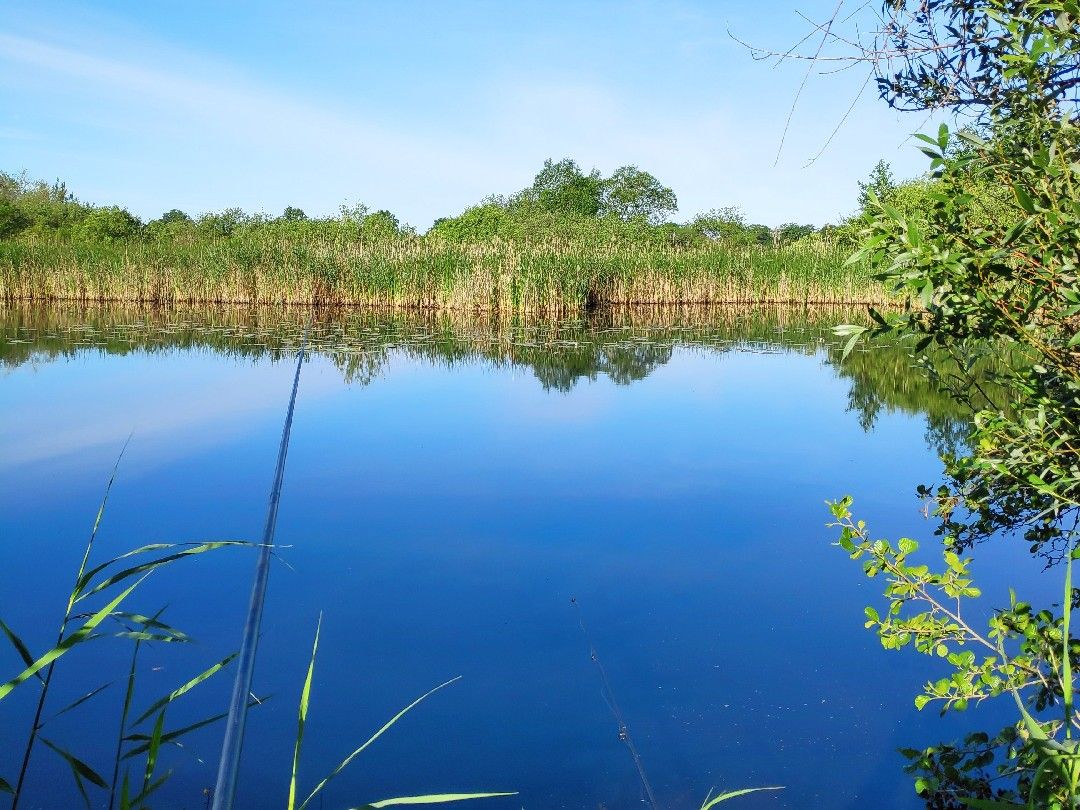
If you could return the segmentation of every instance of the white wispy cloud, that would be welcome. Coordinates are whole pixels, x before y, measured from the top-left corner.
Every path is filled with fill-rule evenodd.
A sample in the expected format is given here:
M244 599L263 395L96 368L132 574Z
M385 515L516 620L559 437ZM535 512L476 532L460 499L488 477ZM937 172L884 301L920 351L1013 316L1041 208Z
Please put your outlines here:
M39 163L50 158L49 175L62 174L76 189L98 201L122 201L147 216L174 205L196 211L235 205L273 211L292 203L323 214L347 198L390 209L423 228L435 217L457 212L491 192L510 192L527 182L545 157L573 156L585 165L609 170L627 162L651 170L678 192L684 217L710 207L738 202L767 223L782 218L822 222L843 210L864 167L843 154L829 155L807 171L798 167L799 157L772 166L784 106L774 99L769 111L710 104L693 109L662 107L591 77L579 79L508 74L496 79L479 79L472 93L462 93L461 112L452 122L411 109L399 118L331 99L312 100L297 92L276 88L221 59L155 42L132 43L95 34L60 42L40 33L0 33L0 66L7 65L7 94L30 93L58 99L53 115L65 117L72 134L60 136L48 125L0 117L0 136L34 141ZM848 134L862 139L880 122L856 118ZM824 133L830 120L811 124ZM84 131L94 136L87 146Z

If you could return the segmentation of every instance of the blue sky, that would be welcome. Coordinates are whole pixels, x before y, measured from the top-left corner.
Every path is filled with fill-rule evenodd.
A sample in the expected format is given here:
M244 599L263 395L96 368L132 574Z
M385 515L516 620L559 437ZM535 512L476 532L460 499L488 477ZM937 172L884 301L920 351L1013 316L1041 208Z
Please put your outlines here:
M825 153L808 166L863 85L865 74L812 75L794 113L783 151L776 160L784 125L806 67L755 62L727 33L766 47L787 48L810 30L800 12L816 20L829 16L836 0L656 2L480 2L289 2L79 3L9 0L0 7L0 170L65 180L82 200L122 204L146 218L176 206L193 213L233 206L272 213L296 204L311 214L331 214L344 202L387 208L423 229L436 217L457 213L491 193L508 193L527 185L546 157L570 156L605 173L628 162L648 170L677 192L681 219L710 208L738 204L752 220L767 223L833 221L855 208L856 184L880 157L890 161L899 176L913 176L925 167L909 136L928 125L921 117L893 113L868 90Z

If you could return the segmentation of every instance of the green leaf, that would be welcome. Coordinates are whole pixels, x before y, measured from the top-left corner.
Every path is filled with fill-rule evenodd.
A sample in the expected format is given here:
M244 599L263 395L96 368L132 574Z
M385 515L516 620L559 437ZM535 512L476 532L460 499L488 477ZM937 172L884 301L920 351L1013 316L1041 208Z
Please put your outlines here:
M1030 215L1035 213L1035 205L1027 190L1018 184L1014 184L1013 189L1018 203L1023 210Z
M158 790L167 780L171 775L171 770L141 791L137 796L130 800L130 806L134 808L140 808L140 810L145 807L144 803L147 798Z
M750 788L736 790L723 793L705 801L699 810L707 810L722 802L747 794L764 791L774 791L783 789L783 786L768 786L764 787Z
M1009 228L1003 240L1003 246L1008 246L1027 230L1035 218L1029 216L1023 220Z
M172 637L176 641L192 642L192 638L185 633L159 620L158 617L162 611L153 617L148 617L141 614L117 611L112 614L112 618L122 622L128 622L139 625L146 629L150 629Z
M351 753L326 777L317 785L300 806L301 810L335 777L349 765L355 758L372 744L395 724L405 715L423 701L438 691L460 680L461 676L457 676L435 687L422 695L396 714L358 748Z
M76 708L94 697L112 685L113 682L108 682L85 694L54 714L49 720L54 719ZM48 720L41 724L43 727Z
M226 547L251 544L245 541L215 541L196 544L184 550L135 566L130 567L106 578L89 590L82 593L75 601L80 601L140 573L152 571L162 566L193 556ZM140 553L161 548L163 544L153 544L120 556L88 573L83 579L88 579L117 560ZM176 547L170 544L163 547Z
M223 712L175 730L162 733L161 738L161 745L173 744L175 740L193 731L213 724L227 717L229 713ZM147 751L149 747L150 735L134 733L123 737L125 741L142 743L127 751L121 759L128 759L136 757ZM254 698L247 703L249 708L261 705L271 698L269 696Z
M14 790L10 784L10 783L1 777L0 778L0 792L2 792L10 794L14 794Z
M861 336L861 333L854 333L847 340L843 348L841 356L841 362L844 362L850 354Z
M189 639L180 638L176 637L171 634L159 634L142 631L121 631L114 634L116 638L125 638L140 641L151 642L156 641L166 643L188 643Z
M901 552L906 555L913 553L918 549L918 544L915 540L908 538L901 538L898 542L898 546Z
M90 639L92 631L125 599L142 583L149 574L145 574L100 610L89 617L85 623L76 631L62 640L59 644L36 660L21 673L14 678L0 686L0 699L2 699L16 687L65 654L78 644Z
M321 629L322 616L320 612L308 667L300 698L298 713L298 720L287 805L287 810L294 810L297 794L297 777L304 733L309 708L311 689Z
M986 141L971 131L966 130L962 130L957 133L957 137L970 145L977 147L984 147L988 144Z
M158 715L151 737L147 751L147 756L144 775L142 794L148 793L153 782L153 777L157 762L158 755L161 747L163 730L165 718L165 712L163 709Z
M238 655L234 652L167 695L159 699L134 721L133 725L139 724L163 707L180 697L224 668Z
M85 547L84 552L76 577L75 584L68 600L67 614L69 614L80 592L84 572L96 539L103 517L118 471L122 459L132 438L133 433L128 435L115 462L106 486L105 491L93 524L91 534Z
M101 788L108 788L107 784L103 778L84 762L44 737L39 737L40 741L61 756L67 763L71 769L77 787L85 805L89 808L91 803L84 784L84 779Z
M104 779L98 774L88 765L46 738L40 737L41 741L56 752L63 758L78 772L80 776L98 787L105 788L108 786Z
M832 328L832 333L840 337L856 334L861 334L866 331L866 327L852 324L840 324Z
M0 620L0 629L10 641L26 667L32 667L34 659L28 648L22 641L10 628L7 624ZM40 673L36 676L41 679Z
M517 792L491 792L487 793L436 794L406 797L402 797L387 799L365 805L357 810L367 810L367 808L381 808L393 806L403 806L447 803L487 798L502 797L517 795Z

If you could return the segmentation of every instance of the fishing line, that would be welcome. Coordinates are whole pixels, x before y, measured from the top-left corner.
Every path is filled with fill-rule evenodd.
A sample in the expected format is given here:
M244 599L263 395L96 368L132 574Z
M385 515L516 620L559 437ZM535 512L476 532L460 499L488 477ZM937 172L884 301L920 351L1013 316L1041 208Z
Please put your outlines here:
M313 314L304 330L298 353L292 389L279 448L273 484L271 489L262 541L255 569L254 582L238 660L236 676L230 702L216 784L212 792L213 810L231 810L235 794L257 647L267 589L272 549L287 453L291 431L300 375L313 318Z
M576 597L572 597L570 602L577 612L579 624L590 650L590 657L598 669L602 685L601 694L617 723L619 739L626 745L638 774L647 804L654 810L658 808L640 756L633 741L627 724L616 700L610 681L583 619L582 611Z

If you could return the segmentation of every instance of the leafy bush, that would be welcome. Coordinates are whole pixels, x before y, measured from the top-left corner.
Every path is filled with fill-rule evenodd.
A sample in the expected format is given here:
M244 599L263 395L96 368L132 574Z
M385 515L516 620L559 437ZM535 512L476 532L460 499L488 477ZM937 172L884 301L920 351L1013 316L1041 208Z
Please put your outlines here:
M140 232L142 225L141 221L126 210L117 206L92 208L77 226L77 231L79 235L91 241L113 241L130 239L134 237Z

